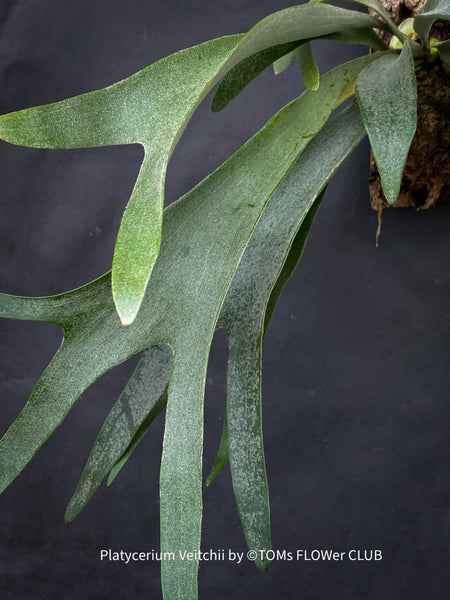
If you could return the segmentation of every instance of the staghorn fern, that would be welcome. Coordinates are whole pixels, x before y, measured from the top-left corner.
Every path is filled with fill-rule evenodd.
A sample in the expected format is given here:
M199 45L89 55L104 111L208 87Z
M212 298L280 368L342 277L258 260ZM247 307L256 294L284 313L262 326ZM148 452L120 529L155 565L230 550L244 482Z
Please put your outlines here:
M398 31L386 17L383 25L366 14L314 2L276 13L255 26L247 35L221 38L173 55L108 88L49 105L16 112L0 117L0 136L8 142L36 147L67 148L133 143L142 143L146 154L118 236L111 273L72 292L46 298L0 297L0 315L5 318L42 321L61 325L65 334L63 344L46 370L26 406L0 442L1 490L7 487L56 428L85 389L103 373L137 353L145 351L137 369L104 424L66 513L67 521L74 520L109 472L112 480L157 414L166 408L166 423L161 470L161 543L162 551L199 550L202 501L203 392L210 345L215 327L225 328L229 347L227 421L220 460L210 479L229 458L238 508L249 549L258 551L257 565L264 570L269 564L261 550L271 548L268 497L262 444L260 400L261 341L276 300L301 255L311 222L330 177L363 137L365 124L378 165L386 197L393 203L398 195L403 167L416 126L414 60L448 60L446 43L428 49L429 16L418 17L416 30L424 36L422 45ZM279 71L293 58L298 58L309 90L274 116L262 130L210 176L161 215L166 163L194 109L215 83L222 79L212 104L214 111L224 108L252 78L274 62ZM318 79L308 43L315 38L363 43L379 51L341 66ZM197 561L162 562L163 595L167 599L196 597ZM401 50L387 50L374 31L376 25L399 35ZM332 111L356 91L357 103L330 119ZM432 17L448 18L447 3L432 3ZM380 101L380 79L385 93Z

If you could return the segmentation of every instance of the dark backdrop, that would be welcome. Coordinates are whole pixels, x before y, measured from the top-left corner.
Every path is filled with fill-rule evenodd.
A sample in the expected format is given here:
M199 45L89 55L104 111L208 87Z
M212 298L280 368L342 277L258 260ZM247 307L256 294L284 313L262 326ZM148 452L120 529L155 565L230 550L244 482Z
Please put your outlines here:
M279 303L265 341L264 368L265 443L271 492L273 541L275 549L381 549L382 562L275 562L265 575L245 560L240 566L227 561L201 565L200 598L336 600L448 598L449 526L448 429L450 282L448 265L450 206L443 206L421 213L403 209L385 214L380 247L375 249L376 216L367 203L368 146L364 143L335 177L320 210L303 259ZM112 488L103 487L77 522L64 526L63 513L102 421L123 387L134 365L131 361L101 378L79 401L69 417L0 500L0 590L2 598L38 600L46 598L159 599L159 563L117 564L99 562L99 548L148 551L159 547L158 478L163 419L159 419ZM0 113L48 102L108 85L172 52L218 36L245 31L266 14L293 4L287 0L145 1L3 0L0 10ZM76 287L109 269L121 214L131 191L142 157L139 148L123 147L69 151L49 151L18 148L1 142L0 290L23 295L48 295ZM221 114L211 115L208 98L194 117L172 159L167 178L167 202L176 199L220 163L265 122L269 116L303 89L298 71L293 67L276 79L268 70ZM15 418L60 341L60 330L50 325L2 321L0 368L2 433ZM245 550L227 469L205 493L203 548ZM224 401L224 339L219 333L214 342L207 383L206 410L205 474L212 464L220 435ZM315 46L321 72L366 50L331 43Z

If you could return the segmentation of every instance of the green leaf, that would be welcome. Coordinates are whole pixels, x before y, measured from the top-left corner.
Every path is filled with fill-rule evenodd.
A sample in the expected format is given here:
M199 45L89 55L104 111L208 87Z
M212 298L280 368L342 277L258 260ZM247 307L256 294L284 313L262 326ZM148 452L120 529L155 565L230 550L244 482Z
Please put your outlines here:
M261 395L261 369L262 345L267 304L273 293L275 282L288 273L283 269L294 242L298 243L295 251L298 258L304 245L312 219L305 220L317 197L338 167L365 135L357 107L352 106L329 122L310 143L269 202L258 224L240 263L225 301L219 323L226 330L228 351L227 390L227 414L229 458L236 501L248 546L260 556L260 550L270 549L270 522L269 499L262 438ZM263 571L269 567L269 560L258 558L255 562Z
M414 29L421 38L424 43L428 43L428 38L432 25L436 19L450 20L450 4L448 0L428 0L422 13L414 18Z
M109 274L77 290L51 298L29 299L0 296L0 315L7 318L40 319L60 324L66 330L63 343L36 386L27 404L0 441L0 492L7 487L61 422L84 390L105 372L139 352L156 345L169 344L173 352L173 362L168 390L160 485L161 497L161 546L163 552L175 552L178 559L162 563L163 594L166 599L194 600L197 593L196 575L199 562L179 560L178 550L197 551L200 547L202 489L203 394L210 345L222 304L237 267L265 205L308 142L324 126L344 87L374 56L367 56L340 66L323 77L319 90L305 93L274 116L265 127L218 169L176 203L166 208L160 254L153 270L142 306L133 324L124 328L120 324L111 295L111 280Z
M120 459L120 465L115 469L117 474L133 449L129 447L132 442L136 445L150 424L165 406L166 396L165 392L169 379L172 360L172 351L168 345L154 346L145 352L123 392L106 419L93 447L76 489L70 502L65 515L65 521L70 522L75 519L97 490L104 478Z
M264 325L264 335L266 331L274 309L277 302L285 285L292 274L299 261L303 251L309 231L318 208L325 192L325 189L316 200L306 216L295 238L279 276L272 290L266 309ZM223 430L216 459L206 481L206 486L210 484L229 462L228 435L228 429L226 415L225 413ZM262 214L261 220L265 219L265 213ZM230 287L231 294L233 287L233 281Z
M313 56L309 42L300 46L297 50L297 57L299 62L302 75L306 87L312 90L317 90L319 86L320 76L318 68Z
M415 133L417 124L417 91L413 60L409 45L405 44L399 56L380 54L378 59L361 72L356 80L355 93L380 174L383 190L389 203L394 203L399 195L403 171L410 145Z

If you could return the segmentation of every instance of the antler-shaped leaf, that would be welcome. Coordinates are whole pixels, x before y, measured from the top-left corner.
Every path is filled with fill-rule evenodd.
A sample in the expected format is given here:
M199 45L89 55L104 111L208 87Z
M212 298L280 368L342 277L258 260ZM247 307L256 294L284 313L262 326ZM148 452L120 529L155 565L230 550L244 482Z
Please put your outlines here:
M314 210L308 207L325 183L332 175L336 167L336 156L341 163L345 159L348 149L361 127L354 107L329 122L309 145L288 176L269 202L253 234L229 288L218 326L224 326L231 336L235 330L233 323L241 323L251 319L261 320L258 311L265 306L265 330L278 297L299 259L318 203L314 204ZM156 368L147 351L127 386L108 416L91 452L89 459L66 514L66 520L71 521L81 511L109 471L114 467L114 472L108 483L114 478L157 414L164 408L166 394L162 392L168 382L172 356L169 351L165 351L165 363ZM223 450L216 473L228 462L228 443L222 444ZM256 294L255 314L251 311L252 303L245 299ZM336 144L336 152L327 150L332 137ZM285 213L281 221L274 217L278 209ZM301 227L292 242L292 233L303 219ZM285 189L291 189L292 197L287 203ZM246 335L252 338L252 328L245 327ZM305 173L313 173L314 177L303 181ZM112 431L119 427L121 436L113 436ZM135 390L135 378L139 380L139 390ZM278 262L285 261L280 273ZM265 259L269 248L271 256L269 261ZM86 480L91 481L87 495ZM147 420L147 411L151 411L152 418ZM253 343L258 344L259 330ZM241 444L247 443L243 435ZM162 348L157 355L163 356ZM208 478L209 484L215 473ZM155 392L159 388L161 397ZM251 379L255 374L249 373Z
M267 322L266 315L269 302L271 310L302 252L316 211L320 202L316 200L336 170L366 134L355 105L329 121L307 147L269 202L258 224L240 263L229 290L220 316L219 325L224 327L227 335L228 357L227 384L227 421L229 454L233 485L238 509L249 548L257 551L258 557L255 563L262 569L268 568L270 562L260 554L261 549L270 549L270 531L269 500L262 437L261 399L262 342Z
M166 211L160 255L152 274L142 308L133 324L126 328L121 327L111 296L109 274L77 290L52 298L28 299L0 296L0 315L8 318L37 319L59 323L65 330L64 341L40 380L24 409L0 441L0 491L5 489L64 418L80 394L103 373L141 350L165 343L172 347L173 359L168 395L161 475L161 543L163 552L175 552L177 559L162 564L163 591L166 598L195 598L198 561L179 561L178 549L199 550L202 505L201 482L203 424L203 397L206 368L211 340L225 295L250 237L265 205L310 139L323 127L345 85L374 58L368 56L338 67L324 77L318 91L305 93L273 117L266 126L215 172Z
M356 105L354 105L327 123L307 147L269 202L258 223L247 247L228 291L218 324L226 329L229 348L228 363L228 407L224 422L224 428L217 459L207 480L207 485L227 463L230 455L231 459L233 483L238 509L249 548L257 551L256 565L263 570L269 566L269 561L261 554L261 550L270 548L270 526L269 499L262 442L261 399L261 342L277 299L299 260L323 193L320 192L343 161L365 135ZM106 455L111 457L113 448L117 449L115 456L123 450L122 439L111 440L102 448L99 442L105 440L104 426L91 454L85 473L90 465L102 465ZM140 430L125 456L133 450L143 435ZM98 483L104 478L106 469L97 467ZM229 417L232 421L230 445L227 422ZM130 395L123 394L118 402L129 401ZM117 412L114 407L106 422ZM82 477L74 498L81 487ZM167 356L169 365L172 356Z
M367 15L330 6L303 5L286 9L265 18L246 35L225 37L176 53L109 87L52 104L11 113L0 118L0 137L12 143L34 147L53 148L70 148L139 143L143 145L145 154L138 178L123 217L116 244L112 272L112 293L122 324L129 325L134 321L144 296L145 290L159 251L161 232L165 172L169 158L192 113L211 88L226 72L243 59L269 47L342 30L344 28L371 26L374 21Z

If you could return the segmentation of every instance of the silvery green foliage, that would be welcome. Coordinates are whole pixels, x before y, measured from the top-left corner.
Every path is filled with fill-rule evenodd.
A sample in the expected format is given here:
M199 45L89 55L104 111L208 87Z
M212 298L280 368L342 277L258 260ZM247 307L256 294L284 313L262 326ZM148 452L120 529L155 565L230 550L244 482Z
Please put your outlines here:
M417 124L417 88L412 55L409 45L405 44L400 54L383 56L366 68L357 78L355 90L357 99L379 171L382 185L386 198L391 204L395 202L400 191L403 170L408 154L409 148L415 133Z
M56 323L64 330L64 340L36 386L27 404L0 442L0 492L10 484L66 416L83 391L105 372L143 350L139 365L105 421L66 512L66 521L75 519L107 475L111 484L154 420L165 409L165 430L160 480L162 552L199 551L202 511L203 396L209 351L215 328L222 327L227 334L228 354L226 423L218 457L208 483L229 460L237 506L250 550L270 549L269 495L264 460L261 415L261 357L264 332L282 288L298 262L323 192L333 173L368 131L388 201L396 201L403 168L416 124L415 59L427 58L429 28L435 18L448 18L448 1L429 0L423 17L417 18L416 29L423 39L422 47L400 36L404 49L390 52L374 31L381 26L394 33L399 30L384 16L384 24L363 13L314 2L275 13L257 24L248 34L221 38L174 54L109 87L49 105L19 111L0 117L0 137L12 143L45 148L66 148L141 143L146 154L119 231L111 272L74 291L46 298L29 298L0 294L0 317ZM216 112L228 104L252 79L273 62L279 73L296 57L309 90L281 110L261 130L217 170L162 213L164 181L168 160L191 114L215 83L221 81L211 106ZM364 44L379 51L345 64L320 77L308 42L317 38ZM162 587L165 600L194 600L197 596L197 561L162 561ZM334 109L355 93L359 101L332 118ZM448 42L434 45L440 59L449 63ZM261 557L256 566L265 570L270 563ZM373 8L376 0L355 0Z

